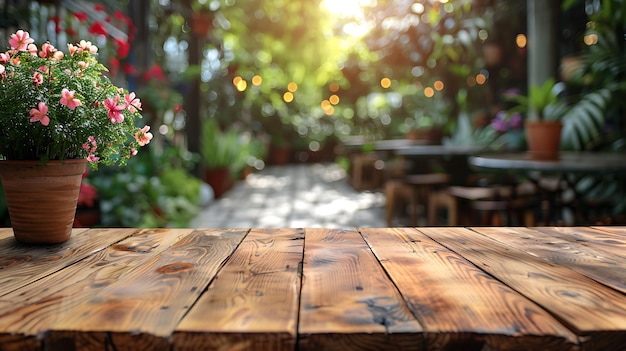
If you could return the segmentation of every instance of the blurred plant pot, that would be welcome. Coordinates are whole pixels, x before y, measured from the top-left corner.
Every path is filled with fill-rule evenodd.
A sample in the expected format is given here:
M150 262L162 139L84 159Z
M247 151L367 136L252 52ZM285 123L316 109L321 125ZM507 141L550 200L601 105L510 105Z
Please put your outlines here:
M210 168L205 170L204 174L204 178L205 182L211 186L213 190L215 198L219 198L227 191L231 188L233 184L233 180L231 174L230 169L226 167L220 168Z
M192 13L191 18L191 29L194 34L198 36L206 36L210 32L213 27L213 13L210 11L201 11Z
M562 125L561 121L525 121L525 132L528 145L529 153L531 159L536 160L554 161L559 159L559 150Z
M291 159L291 148L286 145L280 145L272 144L270 148L270 152L269 156L271 165L285 165L289 163Z
M420 128L411 130L407 133L406 138L410 140L416 140L422 141L426 144L431 145L440 145L442 142L443 132L442 128L436 127L430 128Z
M78 228L90 228L100 224L101 215L99 206L89 207L83 207L79 206L76 211L73 227Z
M49 161L46 165L42 165L39 160L18 161L8 160L0 161L0 176L4 190L10 218L15 238L22 243L35 244L52 244L64 242L70 238L75 216L82 177L86 167L86 159L73 159L62 161Z

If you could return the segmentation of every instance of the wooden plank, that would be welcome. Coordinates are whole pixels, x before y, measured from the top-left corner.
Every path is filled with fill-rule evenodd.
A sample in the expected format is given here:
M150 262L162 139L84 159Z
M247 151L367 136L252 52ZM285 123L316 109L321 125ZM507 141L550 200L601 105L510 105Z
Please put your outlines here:
M516 248L467 229L451 228L420 228L419 230L434 240L459 254L499 280L551 312L554 316L577 334L584 350L619 350L616 345L626 345L626 299L624 295L566 267L560 266L529 254Z
M572 241L569 235L563 237L555 235L546 236L546 233L527 228L510 228L496 227L492 228L482 227L473 229L477 232L530 253L536 256L557 264L570 268L592 279L622 292L626 294L626 259L611 254L607 248L610 244L606 242L602 245L588 245L578 240Z
M422 328L411 312L400 294L358 232L345 230L306 229L299 331L300 337L298 350L423 350Z
M0 315L3 322L0 332L15 333L21 333L27 335L37 335L38 332L48 330L59 317L59 312L63 312L73 306L78 305L94 296L94 292L120 280L136 265L151 259L151 254L161 251L178 240L180 236L168 235L169 230L145 230L104 250L97 251L82 260L32 282L28 285L5 295L0 302ZM118 229L125 233L127 229ZM180 233L189 233L188 229ZM38 246L31 249L39 250ZM64 305L58 305L63 300Z
M27 245L16 242L12 235L12 230L8 229L11 235L0 239L0 298L23 286L64 268L94 253L139 231L138 229L95 229L91 230L81 229L74 229L72 235L68 241L60 244L52 245Z
M626 235L626 226L592 226L591 228L598 230L605 231L616 234L622 236Z
M173 336L173 350L266 350L271 351L294 350L296 343L301 267L304 238L304 230L292 229L253 229L224 266L206 291L181 322Z
M78 349L102 349L107 335L120 336L120 334L106 334L103 332L133 333L133 343L116 345L117 349L143 349L140 345L151 345L159 342L152 339L170 335L178 321L204 289L222 261L226 258L246 233L241 231L228 232L220 231L194 231L190 229L156 229L144 231L68 267L5 296L8 302L20 301L14 305L0 307L0 316L3 321L1 332L27 335L41 335L42 331L47 331L45 342L50 348L69 339L68 334L72 335Z
M604 251L613 256L619 256L626 260L626 234L621 234L615 231L602 230L586 227L538 227L536 228L530 228L542 233L548 237L556 237L582 245L592 247L597 250Z
M0 240L2 240L6 238L13 237L13 232L11 228L0 228Z
M454 350L458 349L489 350L563 350L572 349L576 342L576 336L540 307L484 272L457 254L435 242L416 230L399 228L395 229L383 228L379 229L361 229L362 234L394 282L425 329L427 350Z
M247 233L248 229L232 230L184 230L166 229L160 242L171 240L174 244L165 246L163 250L149 253L147 259L132 265L123 278L108 285L92 294L91 298L72 308L65 308L52 328L51 337L55 335L54 331L77 331L76 336L82 336L79 331L100 332L108 332L111 337L110 341L116 350L170 350L169 346L165 339L171 336L176 326L188 311Z
M26 337L22 335L0 334L0 350L5 351L37 351L41 350L41 342L34 336Z

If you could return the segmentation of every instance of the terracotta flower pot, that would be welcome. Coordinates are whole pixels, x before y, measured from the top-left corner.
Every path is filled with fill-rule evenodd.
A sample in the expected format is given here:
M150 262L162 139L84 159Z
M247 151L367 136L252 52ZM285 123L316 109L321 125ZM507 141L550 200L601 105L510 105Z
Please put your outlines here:
M230 169L226 167L221 168L210 168L205 170L204 177L205 182L209 184L212 188L214 192L214 197L219 198L231 188L233 184L233 181L230 173Z
M49 161L47 165L42 165L38 160L26 161L16 161L8 160L0 161L0 174L15 238L20 242L32 244L52 244L64 242L70 238L77 205L79 191L83 173L86 167L86 159L73 159L62 161Z
M536 160L543 160L547 161L560 159L559 158L560 134L561 136L562 123L558 121L525 121L525 130L528 146L530 158Z

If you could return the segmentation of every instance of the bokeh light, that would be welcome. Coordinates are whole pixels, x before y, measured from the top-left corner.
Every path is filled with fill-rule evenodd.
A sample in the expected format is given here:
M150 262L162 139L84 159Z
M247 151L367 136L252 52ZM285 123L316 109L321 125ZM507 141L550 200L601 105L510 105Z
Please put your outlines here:
M526 35L522 34L518 34L516 37L516 45L520 48L525 48L527 45L527 39Z
M382 88L386 89L391 87L391 80L388 78L386 77L381 79L380 84Z
M294 96L292 92L285 92L283 95L283 100L288 103L292 102L294 100Z
M431 87L426 87L424 90L424 95L429 98L433 97L435 92L435 90Z
M444 83L442 81L438 80L439 81L435 81L433 85L435 90L440 91L444 89Z

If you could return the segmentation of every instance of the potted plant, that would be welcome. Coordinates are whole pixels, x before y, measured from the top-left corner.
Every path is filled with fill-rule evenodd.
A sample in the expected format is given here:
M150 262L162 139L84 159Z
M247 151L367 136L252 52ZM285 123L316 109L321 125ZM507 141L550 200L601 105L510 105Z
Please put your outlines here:
M526 113L527 117L524 124L530 157L539 160L558 160L561 143L561 130L566 128L568 135L577 135L579 140L588 140L594 135L599 134L604 122L604 110L610 98L609 90L602 89L569 96L565 95L566 83L558 82L553 78L549 78L541 85L531 85L528 96L514 94L508 97L519 104L508 112L521 112Z
M412 125L406 135L407 139L420 141L427 144L436 145L441 144L444 133L444 128L450 116L452 104L440 93L434 95L430 97L425 96L423 93L419 93L409 98L408 104L413 115L411 121Z
M209 119L203 123L202 138L202 157L204 168L204 179L213 189L215 198L221 197L232 185L234 180L233 173L235 172L241 158L240 154L242 149L239 138L239 133L234 129L222 131L218 122L214 119Z
M134 94L112 84L105 74L106 69L96 58L98 47L87 41L67 45L67 54L47 42L38 47L27 31L19 30L9 38L10 50L0 54L0 88L4 92L0 97L0 133L3 141L0 145L0 171L14 234L17 240L29 243L59 243L70 237L82 176L87 162L95 169L98 164L124 165L130 157L136 154L139 147L149 143L152 137L148 126L141 128L135 127L135 119L140 117L141 102Z
M561 119L564 105L559 104L559 95L564 89L564 83L557 83L554 78L550 78L540 85L535 84L530 87L528 95L512 95L511 99L519 104L514 110L521 110L527 114L527 118L525 122L525 132L529 150L530 158L540 160L558 160L560 140L562 125Z

